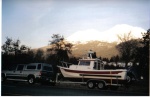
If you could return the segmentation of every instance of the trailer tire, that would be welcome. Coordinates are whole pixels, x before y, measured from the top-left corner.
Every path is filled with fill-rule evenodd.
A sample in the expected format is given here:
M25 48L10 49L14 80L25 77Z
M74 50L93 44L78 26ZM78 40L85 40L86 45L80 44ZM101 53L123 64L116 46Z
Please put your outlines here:
M106 88L106 86L104 82L100 81L97 83L97 88L101 90Z
M127 75L126 81L128 82L126 83L131 83L132 81L132 80L131 76Z
M93 81L89 81L87 82L87 86L90 90L91 89L95 88L95 83Z

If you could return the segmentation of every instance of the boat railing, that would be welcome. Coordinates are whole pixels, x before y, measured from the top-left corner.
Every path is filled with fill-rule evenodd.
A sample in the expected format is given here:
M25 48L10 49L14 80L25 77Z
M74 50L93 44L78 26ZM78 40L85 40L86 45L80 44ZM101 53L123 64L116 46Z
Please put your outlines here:
M69 68L69 66L73 63L69 63L67 62L61 61L61 63L62 67L66 67Z

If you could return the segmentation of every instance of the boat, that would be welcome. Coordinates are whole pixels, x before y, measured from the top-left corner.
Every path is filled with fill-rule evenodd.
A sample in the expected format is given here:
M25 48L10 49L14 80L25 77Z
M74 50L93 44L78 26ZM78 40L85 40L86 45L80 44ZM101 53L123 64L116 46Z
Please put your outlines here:
M103 61L98 58L96 58L96 53L90 50L88 53L86 58L79 59L79 60L78 64L71 64L69 67L68 64L70 64L66 62L62 62L62 66L57 66L60 70L64 78L65 78L72 81L78 81L87 82L87 81L92 79L97 80L102 80L112 85L113 84L120 84L124 83L125 80L126 82L127 76L127 70L123 69L113 69L113 70L111 69L107 70L109 69L104 69L104 65Z

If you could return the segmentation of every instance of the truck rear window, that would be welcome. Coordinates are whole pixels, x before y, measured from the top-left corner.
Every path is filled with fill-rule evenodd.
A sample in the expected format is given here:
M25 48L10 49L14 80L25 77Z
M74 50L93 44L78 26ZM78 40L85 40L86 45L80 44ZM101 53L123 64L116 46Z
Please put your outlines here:
M52 71L52 67L46 66L44 66L43 69L44 70L48 71Z
M34 66L30 65L32 66L27 66L27 69L36 69L36 66Z
M41 68L41 64L38 64L38 65L37 69L40 70Z

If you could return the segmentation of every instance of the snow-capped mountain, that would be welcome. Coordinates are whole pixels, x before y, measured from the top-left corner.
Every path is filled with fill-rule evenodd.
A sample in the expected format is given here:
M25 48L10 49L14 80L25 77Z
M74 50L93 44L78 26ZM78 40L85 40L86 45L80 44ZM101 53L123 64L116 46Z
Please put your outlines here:
M108 30L101 32L95 29L89 29L81 31L78 31L73 34L66 39L68 41L74 43L78 43L78 42L86 44L84 43L87 43L89 41L98 41L111 42L118 41L118 39L117 35L121 35L121 36L125 34L127 35L130 31L131 32L131 36L134 38L141 38L142 36L142 34L140 33L147 32L145 30L139 27L135 27L125 24L119 24L121 25L117 25Z
M111 58L111 57L119 54L117 48L116 50L116 45L119 43L117 35L121 35L128 34L130 31L133 38L142 38L142 33L146 32L145 30L139 27L135 27L128 25L124 24L118 25L117 25L110 29L105 31L101 32L95 29L89 29L81 31L78 31L73 34L67 38L65 39L70 43L74 43L72 49L72 56L77 57L82 57L88 52L86 51L92 50L96 52L97 53L97 57L102 56L100 57L107 58ZM50 46L46 46L46 47L39 48L45 51L45 55L48 53L46 52L48 48L52 48Z

